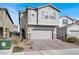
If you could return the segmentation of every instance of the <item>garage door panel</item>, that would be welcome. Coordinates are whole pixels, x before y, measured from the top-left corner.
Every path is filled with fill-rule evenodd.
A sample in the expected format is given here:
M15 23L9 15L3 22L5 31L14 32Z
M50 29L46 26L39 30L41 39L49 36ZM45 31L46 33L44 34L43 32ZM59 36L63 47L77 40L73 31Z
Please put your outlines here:
M40 30L32 30L32 39L52 39L52 31L48 31Z
M79 38L79 32L71 32L70 36L76 37Z

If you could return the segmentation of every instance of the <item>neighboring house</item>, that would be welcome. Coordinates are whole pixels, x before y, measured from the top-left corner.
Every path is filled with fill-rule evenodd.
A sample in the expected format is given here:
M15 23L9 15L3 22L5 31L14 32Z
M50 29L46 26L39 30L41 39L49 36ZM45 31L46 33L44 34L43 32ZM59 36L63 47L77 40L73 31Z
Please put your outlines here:
M20 17L20 23L19 21L20 25L20 29L21 33L20 32L21 36L23 36L25 33L25 37L26 35L27 30L31 35L31 39L43 39L41 40L46 39L56 39L57 37L57 28L59 24L58 25L59 21L59 13L60 11L55 7L49 4L43 6L42 7L36 8L27 7L25 12L21 12L19 13ZM23 32L23 35L22 34Z
M12 33L14 30L13 24L14 24L7 9L5 8L0 8L0 38L4 37L2 38L10 37Z
M67 38L72 36L75 37L79 38L79 26L78 21L76 21L73 19L67 16L63 16L65 17L60 17L59 21L60 19L59 24L59 26L57 30L57 34L58 32L57 36L58 38L62 38L67 37Z
M79 38L79 23L75 22L76 23L69 24L66 26L59 28L58 37L59 38L64 38L66 35L67 38L72 36L75 37Z
M71 18L67 16L61 16L59 19L59 27L61 27L65 26L69 24L71 24L75 22L74 19Z

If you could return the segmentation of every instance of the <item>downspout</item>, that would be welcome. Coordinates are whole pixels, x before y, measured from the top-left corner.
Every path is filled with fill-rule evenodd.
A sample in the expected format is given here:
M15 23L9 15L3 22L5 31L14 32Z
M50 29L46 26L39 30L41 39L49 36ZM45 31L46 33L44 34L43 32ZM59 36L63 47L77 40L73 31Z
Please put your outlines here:
M37 13L37 26L38 24L38 9L36 9Z

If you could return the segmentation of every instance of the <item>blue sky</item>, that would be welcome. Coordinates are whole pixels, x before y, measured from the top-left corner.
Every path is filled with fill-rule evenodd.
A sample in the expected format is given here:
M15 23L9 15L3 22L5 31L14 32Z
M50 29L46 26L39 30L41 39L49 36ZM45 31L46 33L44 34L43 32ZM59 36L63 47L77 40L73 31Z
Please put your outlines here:
M19 20L18 17L19 19L18 15L18 11L21 10L25 10L26 8L26 6L37 7L39 7L48 3L0 3L0 7L7 8L11 16L14 23L15 24L19 25L18 24ZM52 3L52 5L53 5L61 11L60 15L62 16L66 15L71 17L72 18L79 19L79 3Z

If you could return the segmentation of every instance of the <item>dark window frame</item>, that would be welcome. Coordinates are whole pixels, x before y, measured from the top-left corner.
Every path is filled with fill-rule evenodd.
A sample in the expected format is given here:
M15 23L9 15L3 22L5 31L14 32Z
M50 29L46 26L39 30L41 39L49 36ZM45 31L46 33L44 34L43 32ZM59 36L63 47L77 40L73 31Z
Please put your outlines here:
M47 15L45 15L45 19L49 19L49 16Z
M68 24L68 20L67 19L63 19L63 24Z

